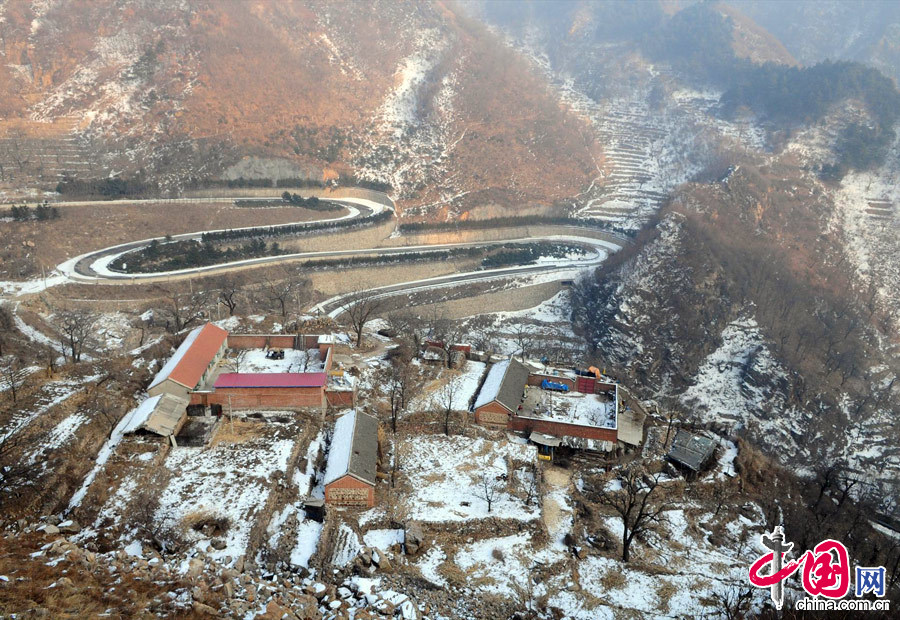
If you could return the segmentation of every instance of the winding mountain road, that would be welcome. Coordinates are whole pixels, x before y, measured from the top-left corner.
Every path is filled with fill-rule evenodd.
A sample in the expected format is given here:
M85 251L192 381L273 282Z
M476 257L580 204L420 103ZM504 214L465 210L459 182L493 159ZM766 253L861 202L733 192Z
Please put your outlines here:
M267 264L329 258L346 258L369 256L376 258L477 247L490 247L512 243L523 244L542 242L568 243L585 249L583 256L543 261L536 264L480 270L394 284L368 290L366 294L382 297L476 282L547 273L558 274L560 279L571 277L570 273L601 264L609 254L623 248L628 239L592 229L566 226L564 233L492 240L422 245L406 245L295 253L241 260L216 265L151 273L126 273L112 270L109 265L119 257L145 248L153 241L165 243L167 239L159 237L121 244L83 254L61 264L57 269L68 281L109 284L125 284L146 283L188 278ZM386 210L393 210L393 204L386 196L380 201L346 196L326 199L344 207L348 212L340 217L297 223L313 226L320 223L359 219L361 227L368 218ZM356 291L336 296L317 305L312 309L336 317L344 311L361 292ZM199 240L203 234L217 231L200 231L172 236L170 241ZM269 229L271 225L228 230ZM232 201L238 198L216 198L220 201ZM259 200L271 200L271 198L255 198Z

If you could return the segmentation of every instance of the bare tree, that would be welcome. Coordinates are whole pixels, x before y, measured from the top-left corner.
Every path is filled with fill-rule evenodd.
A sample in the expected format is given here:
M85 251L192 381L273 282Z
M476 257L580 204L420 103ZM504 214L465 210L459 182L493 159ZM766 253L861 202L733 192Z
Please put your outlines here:
M524 496L526 505L529 507L536 498L538 494L539 485L542 475L542 470L539 462L532 462L529 467L530 471L528 472L530 475L519 478L519 489Z
M749 612L753 597L753 589L749 586L731 586L719 591L714 592L711 597L715 613L715 617L727 620L741 620L746 617Z
M26 370L22 368L19 360L16 356L8 355L0 360L0 378L3 382L6 390L9 394L13 404L17 403L19 394L27 379L28 374Z
M109 397L102 392L100 395L90 399L90 412L97 420L102 420L106 432L107 438L110 438L115 428L122 416L121 408L114 405Z
M528 326L520 323L513 328L513 334L518 353L523 360L528 357L534 345L534 336L528 328Z
M10 133L10 138L7 142L7 152L11 159L16 165L20 174L24 171L25 166L29 163L24 143L24 133L20 130L16 130Z
M482 472L475 494L477 498L484 500L487 504L487 510L489 514L492 509L492 505L501 488L501 484L497 477L490 474L490 467L485 461L481 466Z
M406 406L407 397L411 382L412 376L409 364L401 362L395 362L391 366L388 372L387 383L388 399L388 403L391 420L392 432L396 433L398 418Z
M12 311L8 305L4 303L0 305L0 356L3 356L3 344L5 337L13 332L15 328L15 324Z
M34 474L34 468L33 464L26 463L22 456L22 452L29 446L25 436L22 432L8 432L0 437L0 507L4 507L8 497L18 495L23 488L35 484L37 478ZM5 414L4 419L9 418Z
M235 372L241 372L241 368L249 353L249 349L238 349L231 360L233 364Z
M355 295L353 300L347 304L342 315L345 321L350 327L356 336L356 347L362 345L363 330L368 323L379 315L384 306L384 301L371 293L363 292Z
M481 328L474 332L470 337L470 342L476 349L492 355L498 350L497 342L497 334L494 330L486 328Z
M396 338L405 343L412 349L414 355L418 353L422 348L424 342L423 333L425 322L421 317L408 310L393 312L385 317L391 330L396 334Z
M737 495L737 491L734 484L730 480L714 481L711 492L712 499L715 504L715 509L713 513L712 519L715 519L722 510L724 508L732 503Z
M63 310L56 313L53 322L57 336L65 355L74 363L80 362L82 357L84 348L90 341L93 335L93 327L97 319L96 314L83 310Z
M434 397L443 418L443 424L445 435L450 436L450 421L453 413L456 409L455 405L455 401L460 390L460 382L454 381L455 377L455 372L446 383L438 389Z
M268 301L280 312L282 319L286 319L291 301L298 301L302 292L309 287L310 281L306 278L301 277L298 273L287 268L282 268L277 274L264 280L263 293Z
M442 314L438 314L436 312L428 319L429 323L429 330L430 344L439 348L443 351L445 363L449 369L452 365L452 355L455 346L459 344L463 337L464 332L461 326Z
M167 331L177 333L198 323L206 318L207 297L203 292L193 293L179 293L163 289L165 302L161 312L164 318Z
M184 548L185 542L181 533L163 520L158 518L156 512L159 505L159 500L168 483L168 477L167 472L158 470L147 479L143 480L139 491L131 505L131 517L130 521L139 537L148 542L158 551L164 555L177 552Z
M233 278L227 276L219 279L216 286L217 294L217 299L218 303L223 305L229 310L229 316L234 316L236 308L240 299L240 288Z
M639 466L632 464L623 469L618 479L619 484L603 484L595 490L598 502L613 509L621 519L623 527L622 543L623 547L622 562L629 562L631 544L635 537L644 533L654 524L660 522L664 511L670 508L670 502L663 501L660 495L660 474L651 475Z

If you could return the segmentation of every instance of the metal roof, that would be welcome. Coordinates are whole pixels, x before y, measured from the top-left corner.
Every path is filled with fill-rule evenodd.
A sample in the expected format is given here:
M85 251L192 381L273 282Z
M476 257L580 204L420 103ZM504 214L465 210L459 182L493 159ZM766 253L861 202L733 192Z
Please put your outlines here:
M233 388L298 388L323 387L328 379L326 373L224 373L219 375L214 384L214 389Z
M683 430L679 430L676 434L667 457L687 467L693 471L699 471L713 454L717 445L716 441L705 437L694 435Z
M561 442L560 438L534 431L529 435L529 440L537 444L552 447L558 447Z

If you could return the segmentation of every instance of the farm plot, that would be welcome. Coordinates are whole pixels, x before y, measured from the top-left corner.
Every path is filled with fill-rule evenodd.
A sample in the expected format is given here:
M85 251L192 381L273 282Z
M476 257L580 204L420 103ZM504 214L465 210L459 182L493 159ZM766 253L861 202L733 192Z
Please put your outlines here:
M287 557L292 565L308 568L310 559L316 551L323 527L322 523L306 517L303 502L304 497L324 498L324 488L322 484L323 472L317 470L315 465L324 444L324 434L321 430L318 436L310 442L305 457L300 463L291 478L291 482L297 492L297 501L287 504L270 522L267 529L269 549L282 551L282 557Z
M213 545L211 556L223 563L228 555L234 560L248 551L251 531L257 521L263 518L276 472L285 474L295 440L289 424L259 423L256 436L242 441L231 442L219 441L209 448L174 447L164 463L171 475L169 483L162 491L155 517L163 527L179 531L199 551Z
M78 393L86 384L99 379L101 375L92 375L90 376L49 381L40 387L32 397L32 403L28 406L20 406L13 411L11 418L5 420L0 435L0 441L4 440L16 433L21 431L38 418L50 410Z
M432 435L407 438L399 447L399 459L406 478L406 504L409 518L427 522L448 522L495 517L530 522L540 517L539 507L528 505L517 491L518 469L527 467L536 458L533 447L504 440L494 441L457 436ZM485 483L493 494L490 509L485 494Z
M409 411L423 411L445 408L448 398L451 403L451 408L455 411L467 411L485 373L486 365L482 362L468 360L460 372L444 369L435 381L424 388L423 394L415 398L409 407Z

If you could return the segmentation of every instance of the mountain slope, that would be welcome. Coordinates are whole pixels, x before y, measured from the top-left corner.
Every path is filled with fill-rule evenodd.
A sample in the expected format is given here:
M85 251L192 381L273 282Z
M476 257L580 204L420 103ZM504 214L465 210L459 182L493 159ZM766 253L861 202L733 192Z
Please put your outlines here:
M894 486L900 466L900 453L894 440L898 426L892 413L900 404L900 394L895 386L898 369L886 308L881 307L867 291L869 283L858 278L847 262L843 235L832 226L836 206L830 190L794 167L789 158L761 164L746 160L720 183L684 186L661 214L661 220L630 251L599 270L580 290L575 306L576 318L601 359L612 368L620 368L646 397L678 411L682 419L746 436L797 471L809 473L826 463L845 462L868 482Z
M583 133L583 125L560 106L539 75L482 27L440 3L207 2L31 2L17 0L4 5L0 48L6 60L0 71L0 109L8 120L0 126L0 134L18 133L33 161L42 156L39 146L28 142L62 119L69 121L64 130L87 151L81 157L101 157L95 176L110 173L145 174L175 188L194 177L212 178L243 156L282 157L306 168L316 179L344 173L391 184L403 204L445 209L451 197L481 191L499 204L546 203L576 193L589 183L596 147ZM61 162L53 171L18 175L18 181L50 185L67 167ZM464 198L456 210L468 207Z
M799 0L778 3L747 0L730 0L727 4L734 6L779 38L800 63L810 65L826 59L841 59L861 61L878 69L896 80L900 78L900 6L894 2L868 2L860 0Z

